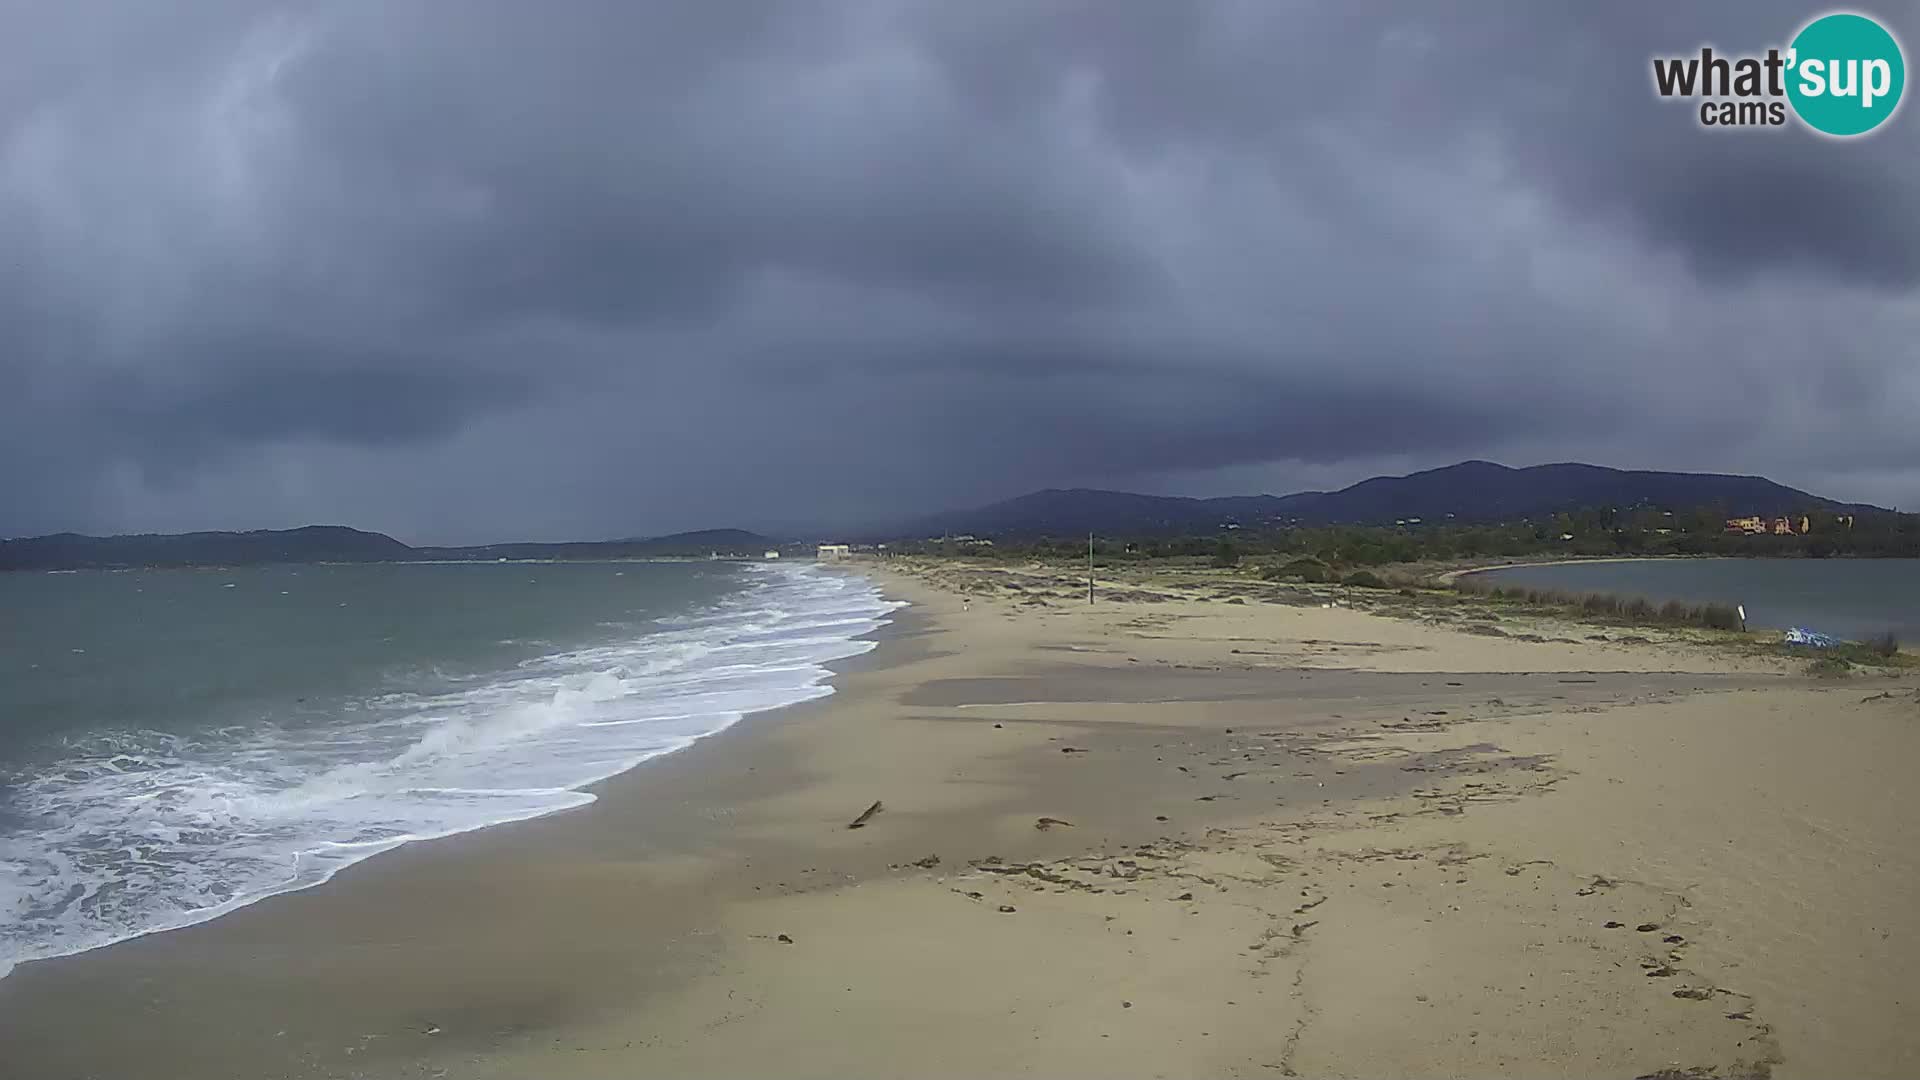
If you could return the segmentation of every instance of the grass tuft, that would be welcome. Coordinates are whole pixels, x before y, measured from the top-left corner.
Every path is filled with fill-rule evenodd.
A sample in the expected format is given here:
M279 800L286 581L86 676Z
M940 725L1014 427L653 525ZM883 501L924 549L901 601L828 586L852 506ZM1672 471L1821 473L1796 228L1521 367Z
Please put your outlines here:
M1809 662L1807 674L1817 677L1828 678L1836 678L1845 677L1851 674L1852 666L1845 660L1837 656L1822 656Z
M1643 597L1596 593L1582 593L1532 587L1504 586L1466 574L1454 581L1457 592L1536 607L1576 611L1588 617L1639 625L1657 624L1702 627L1721 630L1740 630L1740 621L1736 608L1723 604L1689 604L1674 600L1657 606Z

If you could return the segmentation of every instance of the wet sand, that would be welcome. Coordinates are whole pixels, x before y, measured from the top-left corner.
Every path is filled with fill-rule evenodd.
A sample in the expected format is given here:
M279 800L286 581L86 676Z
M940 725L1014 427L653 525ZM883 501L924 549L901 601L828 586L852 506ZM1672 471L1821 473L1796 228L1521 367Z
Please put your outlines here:
M1165 594L1075 606L1007 579L890 572L886 588L911 602L874 653L843 665L834 697L762 716L598 787L599 802L575 812L409 847L215 922L21 969L0 983L0 1060L8 1077L627 1077L645 1075L909 1076L1906 1076L1920 1074L1920 1033L1907 1021L1920 997L1920 871L1908 764L1920 758L1920 701L1911 678L1811 682L1769 663L1682 644L1493 637L1344 610ZM876 799L883 807L859 830L846 826Z

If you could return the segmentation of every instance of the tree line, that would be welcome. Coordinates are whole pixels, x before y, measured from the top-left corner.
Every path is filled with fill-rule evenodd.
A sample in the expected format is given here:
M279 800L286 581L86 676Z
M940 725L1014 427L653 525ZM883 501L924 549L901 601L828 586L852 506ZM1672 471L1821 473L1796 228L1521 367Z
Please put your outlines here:
M1920 515L1867 511L1849 516L1819 509L1789 516L1791 534L1729 532L1725 522L1739 515L1719 506L1674 512L1647 508L1582 510L1504 523L1411 523L1388 526L1335 525L1270 528L1223 528L1207 535L1153 536L1095 536L1094 555L1101 561L1201 558L1226 567L1250 558L1269 565L1276 560L1312 559L1331 566L1362 567L1412 562L1561 555L1576 557L1682 555L1748 557L1920 557ZM1086 535L1067 537L999 538L991 546L926 539L890 545L900 551L1011 558L1085 559L1089 551Z

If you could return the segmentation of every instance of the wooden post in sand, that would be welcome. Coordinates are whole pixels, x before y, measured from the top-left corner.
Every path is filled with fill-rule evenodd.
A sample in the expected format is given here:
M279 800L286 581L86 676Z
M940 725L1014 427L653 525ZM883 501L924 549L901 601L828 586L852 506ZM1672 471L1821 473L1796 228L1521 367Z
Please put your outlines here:
M1088 601L1091 606L1094 601L1094 534L1090 531L1089 535L1088 558Z

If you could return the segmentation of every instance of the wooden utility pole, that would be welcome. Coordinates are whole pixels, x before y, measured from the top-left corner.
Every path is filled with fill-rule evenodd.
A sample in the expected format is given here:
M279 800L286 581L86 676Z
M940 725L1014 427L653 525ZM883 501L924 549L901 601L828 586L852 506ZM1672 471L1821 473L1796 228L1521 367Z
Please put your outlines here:
M1088 601L1091 606L1094 601L1094 535L1090 531L1088 545Z

